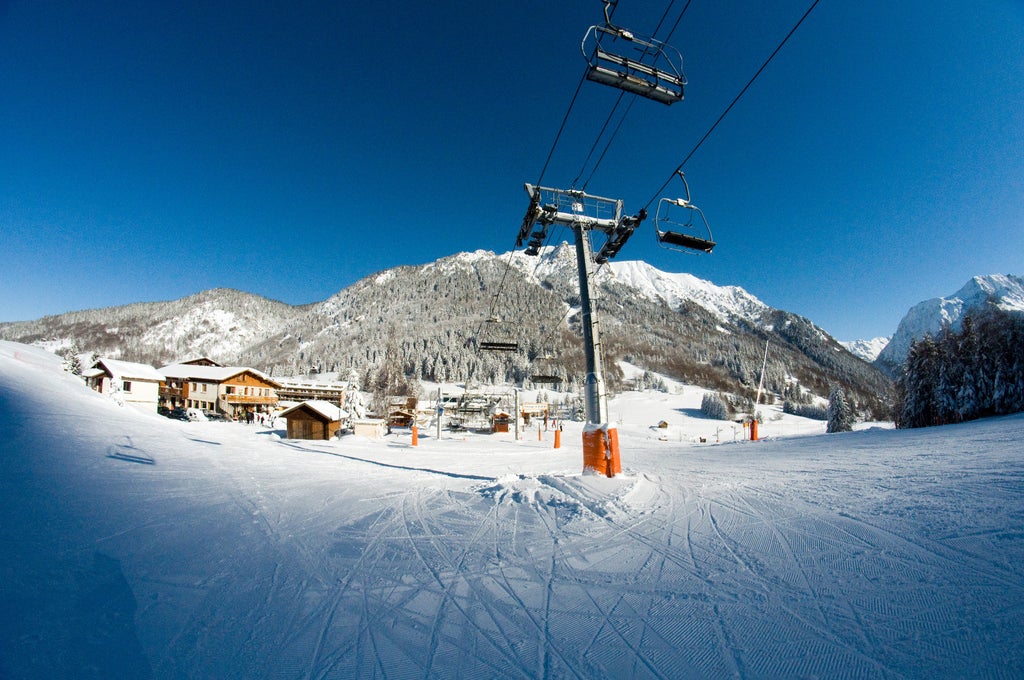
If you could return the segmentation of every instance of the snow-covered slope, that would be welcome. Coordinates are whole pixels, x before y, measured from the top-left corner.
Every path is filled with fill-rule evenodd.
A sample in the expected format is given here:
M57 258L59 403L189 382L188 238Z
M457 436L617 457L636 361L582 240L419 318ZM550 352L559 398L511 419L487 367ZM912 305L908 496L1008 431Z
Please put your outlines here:
M1021 276L996 274L987 276L975 276L958 291L950 296L930 299L919 303L911 308L901 321L892 339L878 356L878 364L890 372L903 362L913 341L921 338L928 334L935 335L947 324L954 330L959 330L963 317L972 310L977 310L990 303L994 304L1003 310L1024 313L1024 280Z
M0 676L16 678L589 678L901 678L1024 677L1024 524L1024 465L1017 440L1024 416L912 431L874 428L846 434L786 437L796 420L776 420L777 407L765 407L764 442L746 442L737 424L700 418L698 391L623 394L610 404L618 422L624 474L613 479L582 475L581 425L566 422L560 449L552 449L553 432L525 436L422 433L415 449L406 433L377 441L351 437L323 442L282 439L283 431L229 423L184 423L121 408L60 369L60 360L37 348L0 341L0 422L6 423L0 465Z

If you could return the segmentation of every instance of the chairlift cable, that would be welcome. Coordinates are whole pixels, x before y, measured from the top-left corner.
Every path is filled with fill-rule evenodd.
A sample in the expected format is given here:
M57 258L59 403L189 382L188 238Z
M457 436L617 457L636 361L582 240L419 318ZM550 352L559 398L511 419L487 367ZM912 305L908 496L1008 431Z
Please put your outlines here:
M717 127L740 99L765 69L813 10L821 0L813 0L810 6L789 32L723 112L687 155L645 205L644 209L650 208L664 190Z
M566 126L568 119L580 92L585 81L585 76L581 76L575 92L565 114L548 154L535 186L541 186L545 174L553 156L555 150L562 134Z
M568 106L550 149L535 186L541 186L545 175L562 134L565 128L572 110L586 79L585 76L581 76L573 96ZM508 260L500 282L491 303L488 317L492 316L497 303L497 300L503 288L508 272L511 267L512 257L515 251L515 246L510 251L510 255ZM609 16L614 13L615 5L613 4L610 11L605 16ZM482 321L480 328L482 329Z
M604 135L626 92L621 90L605 121L601 129L598 133L576 177L573 181L571 187L575 188L577 183L581 178L595 151L601 139ZM603 152L590 176L594 173L599 165L604 155ZM615 132L617 132L622 123L621 119ZM605 153L611 142L610 140L605 148ZM582 190L586 190L586 184L583 185ZM614 132L611 139L614 139L615 134ZM635 102L635 95L633 100Z
M582 190L585 191L594 175L598 170L631 109L636 100L635 94L620 119L618 124L606 144L602 152L582 187Z
M548 167L550 163L558 143L567 123L568 119L584 83L586 79L585 75L581 75L577 87L564 116L542 169L539 177L535 185L541 186ZM611 9L606 12L606 17L610 17L615 11L618 2L611 4Z

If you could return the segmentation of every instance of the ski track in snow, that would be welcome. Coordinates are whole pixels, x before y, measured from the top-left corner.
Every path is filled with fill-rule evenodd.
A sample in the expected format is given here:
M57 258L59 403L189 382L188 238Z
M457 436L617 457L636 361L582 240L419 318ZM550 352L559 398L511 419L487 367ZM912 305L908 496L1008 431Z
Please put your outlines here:
M176 423L115 407L58 373L0 351L0 413L10 428L0 479L4 622L0 629L0 676L27 677L533 678L1020 677L1024 671L1024 466L1018 442L1024 416L915 432L880 431L707 446L650 441L642 428L620 427L625 474L614 480L581 475L578 435L568 423L561 451L497 436L438 441L428 436L413 450L404 439L294 442L255 428L223 423ZM65 427L44 427L58 413Z

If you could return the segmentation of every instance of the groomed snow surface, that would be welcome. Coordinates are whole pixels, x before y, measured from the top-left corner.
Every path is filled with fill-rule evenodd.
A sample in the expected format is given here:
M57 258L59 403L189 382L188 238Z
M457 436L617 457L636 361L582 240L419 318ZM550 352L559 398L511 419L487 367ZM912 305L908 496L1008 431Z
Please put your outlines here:
M624 474L614 479L581 475L581 425L567 422L561 450L552 449L552 433L513 435L422 435L415 449L408 434L318 442L285 440L282 431L228 423L183 423L118 406L60 370L59 359L39 349L0 342L0 417L5 426L0 483L0 678L426 678L945 678L1024 677L1024 416L914 431L871 428L852 433L812 436L822 425L766 420L761 442L733 441L730 424L700 420L692 394L630 393L615 401ZM692 441L721 427L720 443ZM665 432L650 426L669 418Z

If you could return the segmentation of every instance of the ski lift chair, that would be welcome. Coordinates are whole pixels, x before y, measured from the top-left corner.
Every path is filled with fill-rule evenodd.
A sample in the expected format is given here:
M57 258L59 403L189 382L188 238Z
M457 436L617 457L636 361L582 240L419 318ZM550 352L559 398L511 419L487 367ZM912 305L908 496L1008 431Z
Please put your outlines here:
M492 316L485 321L484 328L478 341L478 346L480 350L485 351L508 352L514 352L518 351L519 347L518 343L514 339L506 324L497 317Z
M535 358L533 364L533 370L530 375L530 380L536 384L561 384L562 378L556 373L557 365L555 357L549 353Z
M683 99L686 80L682 70L682 57L678 50L652 38L642 38L623 28L612 25L610 17L610 6L615 3L605 2L605 26L593 25L585 35L581 44L581 50L587 61L586 79L604 84L669 105ZM624 53L627 49L636 54L628 56Z
M658 241L662 247L683 252L700 251L710 254L715 246L710 227L702 210L691 203L689 189L682 171L677 174L682 178L686 192L686 198L670 198L664 197L660 199L655 219L655 228Z

